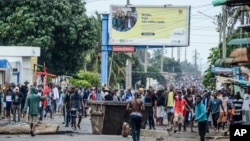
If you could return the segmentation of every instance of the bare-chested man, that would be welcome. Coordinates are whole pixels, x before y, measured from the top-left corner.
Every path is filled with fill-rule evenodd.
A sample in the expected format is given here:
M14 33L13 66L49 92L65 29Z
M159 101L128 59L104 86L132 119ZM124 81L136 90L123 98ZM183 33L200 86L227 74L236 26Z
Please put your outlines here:
M134 98L134 99L127 104L127 110L131 110L132 111L130 115L130 122L132 123L130 123L132 131L132 135L133 141L139 141L140 139L140 131L142 119L142 111L145 110L144 104L143 103L141 99L141 97L138 91L135 91Z

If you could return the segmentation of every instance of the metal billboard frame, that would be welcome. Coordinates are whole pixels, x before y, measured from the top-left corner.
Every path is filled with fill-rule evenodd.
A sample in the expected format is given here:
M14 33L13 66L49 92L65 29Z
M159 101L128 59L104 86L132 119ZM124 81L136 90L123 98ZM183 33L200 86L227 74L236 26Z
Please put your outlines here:
M139 48L146 48L147 45L149 49L150 48L163 48L163 46L166 47L188 47L190 44L190 32L191 10L191 6L189 5L155 5L151 6L153 5L110 5L110 13L108 15L108 30L109 36L108 38L112 37L112 32L111 34L112 28L112 7L130 8L132 7L147 8L186 8L187 10L187 23L185 31L189 33L187 33L186 38L187 44L185 45L175 45L157 44L142 44L138 43L132 44L124 44L110 43L110 40L108 40L108 44L112 46L115 45L124 45L124 46L128 45L132 45Z

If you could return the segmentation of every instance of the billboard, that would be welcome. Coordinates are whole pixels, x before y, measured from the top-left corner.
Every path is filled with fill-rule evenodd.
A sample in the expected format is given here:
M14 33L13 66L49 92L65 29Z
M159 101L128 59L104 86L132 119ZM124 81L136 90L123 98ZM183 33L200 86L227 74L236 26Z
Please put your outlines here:
M111 5L111 12L109 15L109 45L138 45L161 46L172 46L170 47L179 46L189 46L190 24L190 6L154 6L156 7L149 6L119 6Z

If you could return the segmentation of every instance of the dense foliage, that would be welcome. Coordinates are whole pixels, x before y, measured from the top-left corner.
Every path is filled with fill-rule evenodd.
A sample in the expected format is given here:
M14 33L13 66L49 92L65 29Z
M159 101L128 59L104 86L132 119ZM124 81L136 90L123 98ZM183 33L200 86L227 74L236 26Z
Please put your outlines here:
M72 76L74 77L70 79L70 81L73 85L77 86L81 86L82 88L82 86L87 87L96 86L96 87L100 86L100 78L99 74L91 72L80 71L74 76Z
M49 70L48 71L58 75L67 74L75 74L83 65L83 58L82 56L83 52L92 47L97 37L98 33L94 29L91 18L88 18L85 12L84 3L80 0L15 0L11 1L7 0L2 0L0 3L0 45L29 46L36 46L41 47L41 55L39 58L39 64L43 64L44 61Z

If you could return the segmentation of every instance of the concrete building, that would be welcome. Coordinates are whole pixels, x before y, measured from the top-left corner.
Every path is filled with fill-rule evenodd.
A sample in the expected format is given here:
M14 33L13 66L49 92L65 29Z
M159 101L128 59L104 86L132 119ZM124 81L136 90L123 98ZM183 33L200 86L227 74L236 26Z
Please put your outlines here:
M29 81L31 85L32 83L33 85L34 75L34 64L37 64L37 59L40 55L40 47L17 46L16 46L0 46L0 84L3 86L4 82L17 84L18 83L22 83L25 81Z

